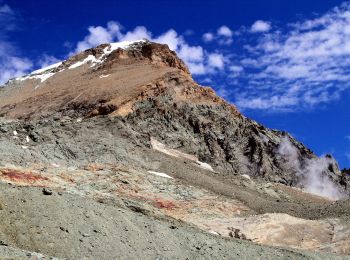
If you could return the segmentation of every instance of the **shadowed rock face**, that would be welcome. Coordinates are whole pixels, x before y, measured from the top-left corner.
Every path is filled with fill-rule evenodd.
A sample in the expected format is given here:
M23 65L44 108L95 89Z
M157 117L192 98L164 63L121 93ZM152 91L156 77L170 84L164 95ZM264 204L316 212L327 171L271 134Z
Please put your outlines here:
M250 240L258 243L344 254L350 253L350 248L346 245L350 232L350 227L341 221L349 221L349 201L333 201L301 192L300 187L310 191L323 191L328 185L345 196L348 192L349 174L340 171L334 159L330 157L318 158L307 148L287 133L269 129L242 115L235 106L218 97L212 89L198 85L192 78L185 64L165 45L143 41L117 48L112 44L104 44L76 55L50 69L8 82L0 91L0 180L14 185L47 187L94 200L108 199L117 200L120 207L127 208L148 219L155 216L169 217L193 224L203 230L222 236ZM32 246L26 237L10 238L4 235L15 246L31 251L42 249L39 245ZM44 247L44 252L66 257L77 257ZM294 231L299 227L307 231L300 233ZM161 176L173 177L160 182ZM171 239L175 239L184 234L180 232ZM277 226L272 226L276 219L280 220ZM157 256L152 251L148 251L149 256ZM71 199L59 202L70 204ZM47 222L50 228L54 224ZM6 229L12 230L10 224Z

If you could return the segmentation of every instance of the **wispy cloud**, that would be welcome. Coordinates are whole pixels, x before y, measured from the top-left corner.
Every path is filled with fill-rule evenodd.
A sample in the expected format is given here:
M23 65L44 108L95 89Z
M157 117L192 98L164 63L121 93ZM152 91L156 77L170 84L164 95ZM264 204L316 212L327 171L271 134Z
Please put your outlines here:
M9 79L13 77L21 76L31 68L33 64L29 59L17 56L18 51L14 44L7 39L7 32L16 29L16 15L14 10L9 6L0 2L0 29L1 27L0 36L0 85L4 83Z
M6 4L2 4L0 0L0 22L1 28L0 35L4 36L6 32L14 29L15 28L15 24L16 16L15 12L10 6Z
M51 55L50 55L45 54L40 57L39 58L37 62L38 66L42 67L43 68L48 67L50 65L60 62L61 60Z
M350 4L346 3L341 6L335 8L318 18L292 24L289 31L283 32L279 30L268 33L258 38L256 45L246 47L247 52L241 61L243 66L251 72L241 79L246 81L249 87L235 95L236 101L241 108L260 109L290 110L308 108L333 101L339 98L343 91L350 88ZM261 24L256 28L264 29Z

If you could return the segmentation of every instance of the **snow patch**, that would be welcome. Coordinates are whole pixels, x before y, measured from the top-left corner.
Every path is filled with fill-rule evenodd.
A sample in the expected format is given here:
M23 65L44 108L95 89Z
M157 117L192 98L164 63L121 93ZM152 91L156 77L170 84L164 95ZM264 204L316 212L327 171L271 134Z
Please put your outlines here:
M212 230L207 231L211 234L219 236L221 235L217 232Z
M172 179L174 179L172 177L164 173L153 171L149 171L147 172L161 177Z
M162 143L151 137L151 144L153 149L168 155L180 158L184 158L193 161L198 161L198 159L196 156L190 155L174 149L168 148Z
M108 55L115 50L119 49L117 48L125 49L129 47L131 45L138 42L145 42L145 40L139 40L135 41L127 41L112 43L110 43L110 46L105 48L104 51L105 54Z
M89 62L92 62L93 63L97 61L96 57L92 55L90 55L87 57L82 61L80 61L71 65L68 69L73 69L81 66Z
M62 64L62 62L58 62L49 66L33 71L28 75L13 79L13 80L18 81L24 81L28 79L33 79L40 80L41 83L45 81L54 75L56 74L50 71L58 67ZM38 87L37 85L36 88Z
M15 78L14 80L19 81L24 81L28 79L33 79L40 80L41 83L45 81L54 75L56 74L54 73L48 72L50 73L47 73L35 75L30 74L30 75L19 78ZM36 89L38 87L37 85Z
M72 64L69 68L69 69L73 69L81 66L89 62L91 63L91 67L94 67L96 64L101 63L102 63L105 58L111 53L119 48L124 49L128 48L131 44L133 44L137 42L144 42L144 40L141 40L137 41L127 41L114 43L110 43L109 46L108 46L103 49L103 55L102 55L97 59L95 56L91 55L90 55L82 61L76 62L78 63Z
M63 62L60 62L53 64L49 66L36 70L30 73L31 74L40 74L48 70L49 70L59 67L62 63Z
M100 75L99 78L106 78L110 76L110 74L106 75Z
M38 79L40 79L41 83L45 81L54 75L56 74L54 73L45 73L47 74L37 75L33 76L33 78Z
M168 148L162 143L156 140L155 138L151 137L151 145L153 149L168 155L189 160L195 162L195 165L207 170L215 172L214 171L212 167L212 166L206 163L199 161L197 157L193 155L188 154L174 149Z
M196 161L197 164L202 168L210 171L214 171L212 167L212 166L207 163L201 162L200 161Z
M250 176L246 174L242 174L241 176L246 179L251 180Z

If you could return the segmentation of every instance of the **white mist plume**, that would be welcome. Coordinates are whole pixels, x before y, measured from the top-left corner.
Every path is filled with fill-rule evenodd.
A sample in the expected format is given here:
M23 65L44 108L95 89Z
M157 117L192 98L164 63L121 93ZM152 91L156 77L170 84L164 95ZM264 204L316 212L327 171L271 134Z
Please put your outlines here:
M344 194L339 186L338 186L326 175L323 173L328 169L329 165L334 163L334 160L332 158L324 157L308 159L301 165L299 158L299 154L298 150L290 141L288 137L282 139L277 151L285 160L285 166L288 170L292 170L296 173L300 180L299 185L304 188L305 191L311 193L321 196L336 200L339 199L344 198Z
M282 155L286 160L285 162L285 166L289 169L287 170L295 170L295 172L299 172L301 171L300 167L299 156L297 148L291 143L287 137L284 137L278 147L278 154Z

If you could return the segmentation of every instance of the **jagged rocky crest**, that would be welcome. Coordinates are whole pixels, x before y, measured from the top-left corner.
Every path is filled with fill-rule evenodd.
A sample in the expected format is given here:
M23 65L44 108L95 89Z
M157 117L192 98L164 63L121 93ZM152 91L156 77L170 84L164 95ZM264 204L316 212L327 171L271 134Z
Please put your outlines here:
M327 158L321 162L309 149L286 133L269 129L243 116L234 105L228 103L216 95L211 88L203 87L194 82L186 66L168 46L147 41L141 41L116 48L111 44L104 44L78 54L52 68L18 79L11 80L0 92L0 117L27 120L46 120L50 118L87 118L106 116L122 122L146 140L142 143L146 147L151 147L150 137L156 138L168 146L196 156L202 161L208 163L217 171L229 174L243 174L287 185L306 188L317 181L309 178L310 174L316 174L321 181L316 186L310 188L311 192L335 198L347 196L349 178L342 174L333 158ZM336 194L330 195L325 192L330 184L336 187ZM322 167L315 169L314 164L318 166L322 162Z

